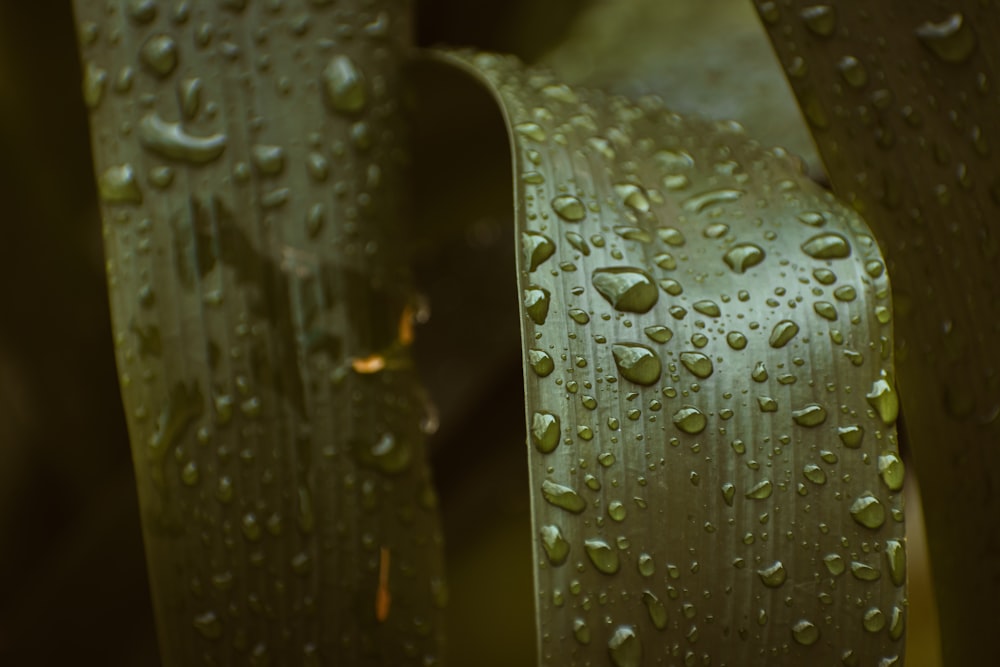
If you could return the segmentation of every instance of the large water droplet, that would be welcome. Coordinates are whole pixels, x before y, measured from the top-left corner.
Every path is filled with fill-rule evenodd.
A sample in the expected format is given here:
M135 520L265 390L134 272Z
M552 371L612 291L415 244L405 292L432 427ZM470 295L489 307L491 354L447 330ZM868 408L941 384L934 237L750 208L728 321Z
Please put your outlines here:
M770 480L764 480L757 483L746 492L745 497L749 499L766 499L772 495L773 485Z
M155 35L147 40L141 48L140 53L140 60L150 71L160 78L165 78L173 71L177 64L177 47L173 38L167 35Z
M576 491L569 487L547 480L543 480L541 487L543 496L547 502L555 506L573 513L581 513L586 507L586 502Z
M864 493L855 500L850 509L851 516L856 522L868 528L875 529L880 527L884 522L886 517L885 508L877 498L870 493Z
M356 113L362 111L367 103L367 92L364 76L351 59L344 55L334 55L321 75L321 82L325 101L333 111L347 113Z
M648 212L652 206L644 190L638 185L625 183L627 184L620 184L613 186L616 192L623 200L626 205L639 212Z
M903 462L895 452L889 452L879 456L878 463L878 468L880 476L886 486L892 491L898 491L902 489L905 475Z
M544 325L548 314L550 302L550 293L547 289L536 286L530 286L525 290L524 299L524 303L525 309L530 319L537 325Z
M540 533L543 548L550 563L555 566L560 565L566 561L570 550L570 546L563 536L559 527L555 525L546 525L541 528Z
M541 453L549 453L553 451L559 443L561 432L560 420L558 416L548 412L535 412L532 419L531 434L534 445Z
M780 560L776 560L771 564L763 568L758 570L758 574L765 585L771 588L776 588L781 586L786 580L787 574L783 564Z
M543 234L536 232L524 232L521 236L525 259L526 262L529 266L529 272L535 271L537 267L551 257L554 253L556 248L553 240Z
M892 425L897 420L899 409L899 404L898 397L891 383L887 377L882 377L873 382L871 390L866 396L868 402L878 415L885 425Z
M902 586L906 580L906 560L905 545L902 541L895 539L888 539L885 544L885 557L887 562L891 580L895 586Z
M581 644L588 645L591 641L592 637L590 629L583 618L576 618L573 623L573 631L575 639Z
M661 375L662 368L659 356L648 346L637 343L619 343L612 346L612 353L617 367L622 377L634 383L646 386L652 385L658 381Z
M172 123L164 121L155 114L149 114L142 119L139 126L139 141L147 149L162 156L198 164L204 164L219 157L225 149L227 136L221 133L202 137L195 136L185 132L180 123Z
M608 544L605 540L599 538L587 539L584 544L585 550L590 560L597 569L601 572L609 575L614 574L620 570L620 559L617 549Z
M916 35L921 42L942 61L950 63L960 63L966 61L974 52L977 42L976 34L961 13L954 13L941 22L925 22L916 29Z
M658 291L651 277L641 269L633 267L612 267L608 268L596 269L592 275L592 282L597 291L618 311L642 313L648 312L658 301Z
M135 171L131 164L128 163L107 168L98 179L98 188L101 199L108 203L132 203L137 204L142 202L142 193L136 179Z
M793 624L791 629L794 640L798 643L804 645L812 645L820 638L820 632L816 625L806 619L802 619Z
M619 626L614 632L608 642L609 655L615 667L639 667L642 662L642 646L635 628L631 626Z
M683 432L694 435L703 431L707 425L707 419L701 411L692 406L684 406L674 413L672 420L676 427Z
M812 427L822 424L826 419L826 411L821 405L813 403L792 412L793 420L801 426Z
M667 627L668 619L667 612L663 603L658 597L649 590L645 590L642 595L642 599L647 609L651 621L657 630L662 630Z
M714 369L713 364L710 358L703 354L698 352L681 352L680 359L685 368L695 376L703 379L712 375Z
M775 325L769 339L769 344L774 348L780 348L785 346L799 332L799 328L797 324L790 320L782 320Z
M839 234L830 232L813 236L800 247L808 255L817 259L836 259L849 257L851 253L851 247L847 239L843 236Z
M735 246L725 253L723 258L726 264L734 271L742 274L747 270L761 263L765 258L765 253L763 249L756 245L748 243L743 243Z
M545 351L537 349L531 349L527 351L529 364L534 372L540 377L545 377L552 373L554 369L554 362L551 356Z
M586 214L586 210L582 201L576 197L571 195L559 195L552 200L552 207L558 216L564 220L571 222L577 222L582 221Z

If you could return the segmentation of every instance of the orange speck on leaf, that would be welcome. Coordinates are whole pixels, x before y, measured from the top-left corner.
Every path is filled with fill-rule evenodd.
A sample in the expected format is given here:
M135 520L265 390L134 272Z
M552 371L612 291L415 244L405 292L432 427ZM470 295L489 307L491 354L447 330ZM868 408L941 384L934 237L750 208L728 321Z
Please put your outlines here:
M384 622L387 618L389 614L391 602L391 595L389 589L389 579L390 549L381 546L380 550L378 587L376 594L376 617L379 622Z

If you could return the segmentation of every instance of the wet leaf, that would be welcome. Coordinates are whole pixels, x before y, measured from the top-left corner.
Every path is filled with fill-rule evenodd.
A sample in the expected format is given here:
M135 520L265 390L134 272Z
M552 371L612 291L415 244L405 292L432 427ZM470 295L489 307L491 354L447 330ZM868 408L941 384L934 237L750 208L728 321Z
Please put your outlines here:
M528 69L503 56L450 52L435 57L483 79L504 110L512 141L517 232L527 245L518 253L524 347L529 462L534 513L539 655L543 665L609 664L631 667L684 652L688 661L746 665L779 651L793 664L832 663L855 656L892 656L902 652L898 635L865 629L903 609L904 590L889 577L836 576L823 563L826 557L884 569L879 553L891 542L898 550L903 532L900 494L883 483L873 460L897 452L895 429L865 399L874 382L892 387L892 353L888 286L877 246L860 218L798 172L795 160L780 151L764 151L734 124L678 117L653 98L634 102L564 85L545 71ZM818 227L844 241L851 252L811 253ZM818 300L837 304L834 323L811 307ZM551 240L555 250L539 255L536 234ZM856 444L844 444L841 431L864 434Z

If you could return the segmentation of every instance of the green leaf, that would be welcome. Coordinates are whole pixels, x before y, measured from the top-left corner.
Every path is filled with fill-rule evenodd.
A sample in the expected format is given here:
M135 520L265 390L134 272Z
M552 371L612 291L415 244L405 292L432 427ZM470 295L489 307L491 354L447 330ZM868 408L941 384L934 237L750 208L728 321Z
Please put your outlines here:
M856 12L842 5L760 2L756 4L812 130L835 190L868 218L886 253L898 318L896 329L901 394L914 463L919 477L941 627L944 664L987 664L996 660L991 646L982 640L1000 627L1000 559L996 558L1000 528L1000 454L1000 397L997 305L1000 301L996 266L1000 212L1000 172L997 168L996 141L1000 133L1000 112L996 92L1000 55L994 41L1000 25L995 5L966 1L943 4L921 1L897 7L881 2Z
M798 162L779 150L765 152L735 124L678 117L653 98L633 102L563 85L549 74L497 55L444 52L434 56L483 80L502 106L512 142L525 367L526 413L535 541L535 571L540 663L550 665L613 664L626 667L669 659L716 664L745 664L778 659L791 664L828 664L900 656L904 608L902 504L895 422L889 286L877 245L859 217L801 174Z
M412 297L401 234L406 210L405 130L400 113L400 65L409 45L408 15L389 2L312 2L295 13L272 3L228 1L203 5L127 2L108 10L103 2L80 0L75 5L101 203L117 358L133 453L163 662L167 665L254 663L297 664L430 664L440 658L445 591L439 523L420 424L426 409L409 357ZM330 41L334 26L356 34L349 44Z

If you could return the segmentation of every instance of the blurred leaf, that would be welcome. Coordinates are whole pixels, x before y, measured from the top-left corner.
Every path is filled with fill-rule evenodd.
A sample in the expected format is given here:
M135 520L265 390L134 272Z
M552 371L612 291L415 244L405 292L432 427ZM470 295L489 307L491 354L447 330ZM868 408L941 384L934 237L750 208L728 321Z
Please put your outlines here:
M997 95L1000 55L995 39L1000 27L996 3L921 1L904 4L883 3L861 6L758 2L757 6L811 126L835 190L869 219L887 255L896 304L900 387L914 459L921 484L942 634L944 664L989 664L995 660L992 647L982 640L1000 627L1000 496L1000 353L995 341L1000 330L1000 292L997 269L1000 210L1000 177L995 146L1000 133L1000 99Z
M747 664L781 652L793 664L824 664L900 654L905 581L900 462L897 451L888 281L876 245L862 221L802 175L784 152L765 152L735 125L685 119L666 110L654 99L633 102L565 86L544 71L525 69L503 56L440 53L435 57L483 79L503 107L513 145L516 225L520 239L518 282L521 292L540 662L548 664L614 664L625 667L675 655L711 664Z

